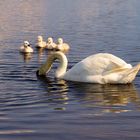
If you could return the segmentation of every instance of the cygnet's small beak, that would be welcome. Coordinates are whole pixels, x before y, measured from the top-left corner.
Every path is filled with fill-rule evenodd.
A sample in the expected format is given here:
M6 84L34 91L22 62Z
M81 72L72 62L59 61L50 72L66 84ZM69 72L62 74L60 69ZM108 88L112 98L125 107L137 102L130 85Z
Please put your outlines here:
M32 46L32 44L28 44L28 46Z
M39 70L36 71L36 76L39 76Z

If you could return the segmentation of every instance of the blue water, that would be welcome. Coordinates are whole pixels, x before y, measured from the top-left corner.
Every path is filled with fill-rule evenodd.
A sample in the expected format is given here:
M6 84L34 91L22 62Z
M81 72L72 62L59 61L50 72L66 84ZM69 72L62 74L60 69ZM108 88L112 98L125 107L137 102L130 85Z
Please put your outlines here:
M40 66L47 59L48 51L38 52L34 47L38 35L42 35L46 41L49 36L53 37L56 43L57 38L61 37L69 44L71 48L67 55L69 62L69 68L89 55L101 52L106 52L114 54L135 66L140 60L140 15L139 0L79 0L6 0L0 2L0 140L75 140L140 140L140 75L139 72L134 82L129 85L108 85L88 84L54 79L54 72L57 66L53 66L52 70L46 78L40 78L36 77L36 71ZM32 45L34 52L32 55L24 56L19 53L19 48L24 40L28 40Z

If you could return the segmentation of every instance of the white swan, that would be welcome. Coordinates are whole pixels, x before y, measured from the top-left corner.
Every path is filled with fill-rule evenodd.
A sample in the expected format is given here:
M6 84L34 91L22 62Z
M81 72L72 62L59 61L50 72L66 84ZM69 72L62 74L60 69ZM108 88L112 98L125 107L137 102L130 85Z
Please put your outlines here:
M56 44L53 42L53 38L49 37L47 40L46 48L50 50L52 50L56 48Z
M43 41L43 37L42 36L38 36L37 38L37 42L36 47L39 48L45 48L46 47L46 43L47 42Z
M58 78L71 81L75 81L91 83L108 84L106 83L115 84L124 84L131 83L134 79L140 68L140 64L136 65L138 66L132 67L132 66L121 59L111 54L105 53L101 53L89 56L78 63L69 70L66 72L68 62L66 57L63 52L57 51L59 52L55 52L49 56L45 64L41 66L37 72L38 75L46 75L46 73L48 73L51 67L53 62L55 59L59 59L60 60L60 64L56 71L55 76L57 78Z
M62 51L68 51L70 48L68 44L63 42L63 39L62 38L58 38L57 48L56 46L57 50Z
M24 41L24 42L23 46L21 46L19 51L22 53L32 53L33 51L33 49L29 46L31 46L29 42L28 41Z

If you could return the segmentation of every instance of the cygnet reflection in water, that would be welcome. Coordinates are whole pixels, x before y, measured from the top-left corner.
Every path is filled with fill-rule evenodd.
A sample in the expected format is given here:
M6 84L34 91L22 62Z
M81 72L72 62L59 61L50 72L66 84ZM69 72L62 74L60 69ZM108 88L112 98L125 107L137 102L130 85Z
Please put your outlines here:
M44 52L45 52L44 48L37 48L36 51L37 49L38 57L38 61L40 61L43 56L44 54L45 56Z
M21 54L23 58L23 61L27 63L31 60L32 56L32 54L30 53L23 53Z

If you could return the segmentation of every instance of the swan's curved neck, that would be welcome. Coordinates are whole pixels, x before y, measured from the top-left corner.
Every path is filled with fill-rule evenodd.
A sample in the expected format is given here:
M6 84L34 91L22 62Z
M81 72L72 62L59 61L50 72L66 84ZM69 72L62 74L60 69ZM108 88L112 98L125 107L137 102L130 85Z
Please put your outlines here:
M68 62L66 56L61 52L56 52L52 54L48 57L48 58L45 64L40 67L39 71L39 75L46 75L46 73L48 73L51 68L52 65L55 60L57 59L61 62L60 63L56 71L55 76L57 78L63 78L64 74L66 73L67 67Z

